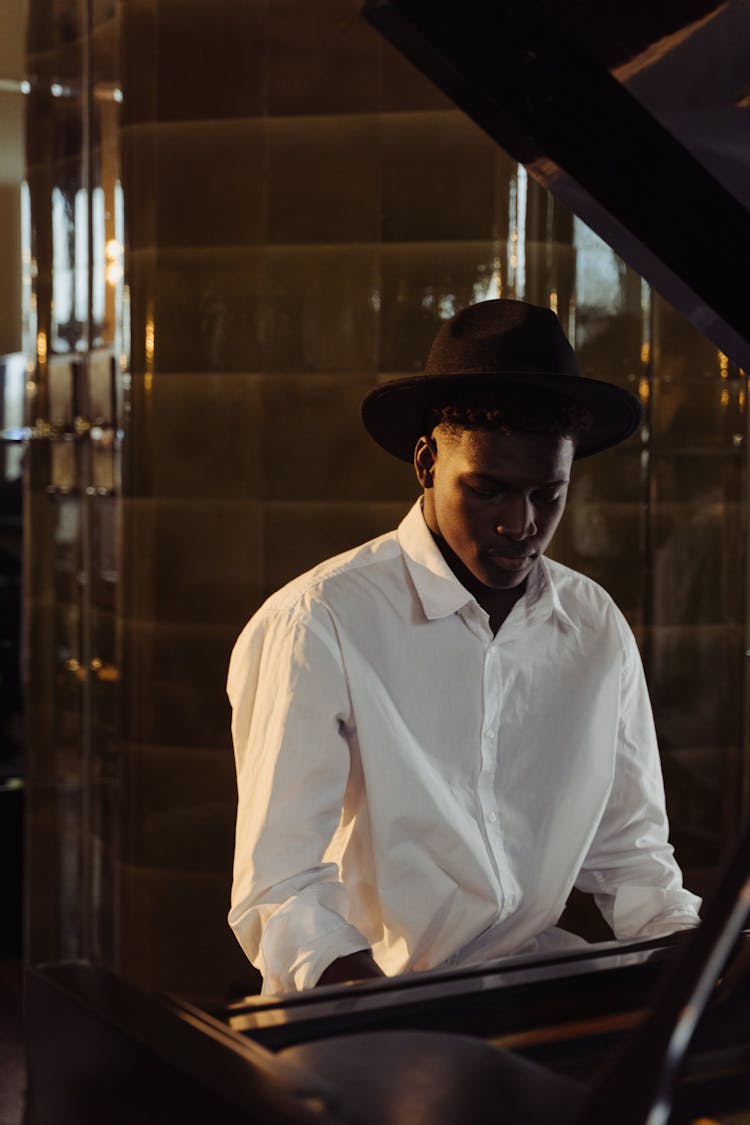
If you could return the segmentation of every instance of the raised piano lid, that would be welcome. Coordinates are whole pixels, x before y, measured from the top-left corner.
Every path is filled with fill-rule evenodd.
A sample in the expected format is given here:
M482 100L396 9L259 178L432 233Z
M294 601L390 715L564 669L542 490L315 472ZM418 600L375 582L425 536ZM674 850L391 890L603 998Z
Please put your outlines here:
M370 0L363 7L367 18L531 174L582 219L737 364L750 371L750 319L748 315L750 239L750 0L633 0L615 6L587 0Z

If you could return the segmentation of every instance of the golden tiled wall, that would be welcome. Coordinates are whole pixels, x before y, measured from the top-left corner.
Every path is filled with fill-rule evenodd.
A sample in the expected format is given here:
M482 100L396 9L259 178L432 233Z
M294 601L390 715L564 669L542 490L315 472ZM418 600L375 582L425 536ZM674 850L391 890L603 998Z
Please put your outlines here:
M555 554L608 586L635 626L648 667L663 743L678 846L700 882L736 821L741 774L745 447L744 378L551 199L362 22L354 0L101 0L87 24L76 0L32 0L29 67L40 77L30 101L29 160L35 242L38 361L27 493L31 527L28 590L32 726L32 957L95 956L140 984L195 994L224 993L253 981L226 924L235 795L224 680L229 651L239 628L268 593L313 563L395 525L416 492L411 471L377 450L358 425L358 400L374 382L418 370L438 323L464 303L503 292L554 306L577 343L585 372L612 377L643 397L648 425L629 445L580 465ZM107 285L83 325L56 332L52 320L53 247L49 199L57 187L69 201L68 229L75 239L75 192L82 187L92 224L109 224L91 253ZM117 372L113 419L96 413L106 355ZM125 274L119 275L119 213L124 215ZM68 92L52 97L51 80Z

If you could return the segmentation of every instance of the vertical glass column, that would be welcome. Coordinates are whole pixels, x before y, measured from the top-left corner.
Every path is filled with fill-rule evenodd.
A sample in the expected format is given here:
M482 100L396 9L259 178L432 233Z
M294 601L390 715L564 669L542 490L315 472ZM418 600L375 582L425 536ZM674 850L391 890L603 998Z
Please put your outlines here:
M28 62L27 158L30 210L31 287L28 320L33 325L35 365L29 389L28 420L31 431L25 480L27 681L32 704L28 708L27 743L29 771L27 894L29 903L28 953L31 960L86 956L89 894L87 834L89 822L85 601L85 518L82 499L83 451L76 429L84 381L83 367L90 340L89 307L88 29L85 3L70 5L64 16L50 3L38 2L29 9Z
M118 821L116 726L119 667L116 630L118 434L121 427L121 371L123 362L122 199L119 165L116 11L113 5L80 3L61 8L40 0L29 9L27 134L29 267L26 320L35 358L27 401L27 421L30 434L25 485L26 567L29 798L28 953L31 960L84 957L110 964L114 956L115 883L111 875Z
M117 868L122 836L121 699L122 653L119 613L121 520L120 467L123 426L129 376L130 350L124 280L125 227L120 147L121 114L123 97L120 81L120 4L113 0L95 0L89 5L90 75L88 139L90 260L90 344L86 358L84 411L79 423L79 439L85 452L85 540L85 570L88 779L90 798L88 849L89 900L87 941L90 958L115 968L119 955L118 919L120 902Z

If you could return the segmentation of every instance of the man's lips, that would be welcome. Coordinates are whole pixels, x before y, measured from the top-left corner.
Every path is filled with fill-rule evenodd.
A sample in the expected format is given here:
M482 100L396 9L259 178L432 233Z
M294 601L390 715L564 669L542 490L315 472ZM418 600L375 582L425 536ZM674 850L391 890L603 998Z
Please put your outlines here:
M531 552L520 554L514 553L502 548L489 548L485 553L491 560L493 564L510 571L517 571L522 569L536 558L535 553Z

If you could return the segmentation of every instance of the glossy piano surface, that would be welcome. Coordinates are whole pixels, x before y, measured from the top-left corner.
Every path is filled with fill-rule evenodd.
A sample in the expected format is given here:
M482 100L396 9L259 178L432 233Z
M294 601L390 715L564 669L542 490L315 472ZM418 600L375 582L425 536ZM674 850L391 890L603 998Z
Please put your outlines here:
M596 5L588 0L508 0L492 5L480 0L371 0L364 7L368 19L528 171L581 218L740 366L750 370L745 262L750 252L750 147L747 142L750 111L750 4L745 0Z
M577 1032L616 1032L637 1023L665 963L682 942L680 934L667 938L631 943L605 942L568 955L508 957L486 966L409 974L396 978L329 987L275 997L250 996L218 1008L206 1007L233 1029L274 1050L324 1035L346 1034L379 1028L404 1028L461 1031L490 1040L501 1046L528 1048Z

